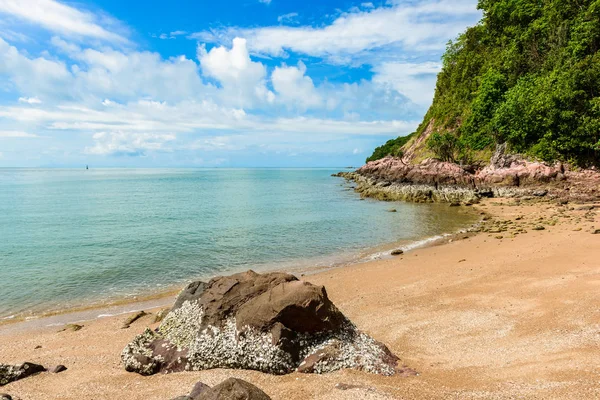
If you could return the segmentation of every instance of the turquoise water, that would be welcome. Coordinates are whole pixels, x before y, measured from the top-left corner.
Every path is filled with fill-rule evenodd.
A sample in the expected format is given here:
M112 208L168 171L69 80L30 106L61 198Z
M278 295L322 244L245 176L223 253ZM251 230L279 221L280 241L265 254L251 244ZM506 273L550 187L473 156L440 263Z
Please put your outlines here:
M195 278L203 278L252 268L256 270L329 264L354 259L372 247L392 242L417 240L444 232L453 232L472 220L452 208L427 205L363 201L340 179L329 176L337 170L321 169L177 169L169 170L99 169L0 169L0 319L15 315L43 312L124 297L154 293ZM397 208L397 213L386 212L391 207Z

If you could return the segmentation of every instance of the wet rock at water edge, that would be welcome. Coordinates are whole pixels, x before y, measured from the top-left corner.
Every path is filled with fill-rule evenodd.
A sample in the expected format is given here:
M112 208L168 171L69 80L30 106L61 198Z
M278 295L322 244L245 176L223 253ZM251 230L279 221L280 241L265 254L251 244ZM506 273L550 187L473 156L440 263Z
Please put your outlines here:
M330 301L324 288L299 280L293 275L282 273L259 274L250 271L230 276L214 278L209 283L195 282L184 289L172 309L155 331L148 329L124 348L121 357L127 371L148 375L160 372L174 372L218 368L249 369L275 374L285 374L295 371L304 363L311 362L310 372L322 373L348 368L386 375L393 375L398 358L385 346L357 329Z
M393 256L398 256L404 254L404 251L401 249L396 249L391 252L392 257Z

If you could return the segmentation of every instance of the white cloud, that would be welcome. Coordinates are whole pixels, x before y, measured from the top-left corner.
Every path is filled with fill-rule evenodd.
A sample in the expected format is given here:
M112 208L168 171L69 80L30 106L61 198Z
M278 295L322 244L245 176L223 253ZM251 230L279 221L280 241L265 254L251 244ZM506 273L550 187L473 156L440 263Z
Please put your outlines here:
M39 127L40 130L60 130L92 132L119 132L172 134L202 131L221 131L247 133L258 132L286 132L301 133L309 137L320 134L357 135L377 135L409 132L417 125L416 121L383 120L363 121L346 121L333 119L309 117L282 117L270 118L247 114L243 110L222 107L210 102L183 102L172 104L148 101L139 101L115 107L104 107L97 109L90 108L79 105L67 105L45 109L26 107L0 107L0 118Z
M36 138L40 136L33 134L21 131L6 131L0 130L0 138Z
M93 135L94 146L85 148L85 154L102 155L115 155L144 156L149 151L161 151L165 150L165 144L175 140L176 136L172 134L140 133L123 132L118 131L114 132L98 132Z
M250 51L281 57L288 50L318 57L326 57L333 61L348 62L348 57L359 56L363 52L392 45L397 55L399 47L413 52L434 50L439 51L443 50L448 40L453 38L462 31L467 23L475 23L482 15L476 8L476 0L427 0L419 2L404 2L395 4L391 7L383 7L344 13L330 24L323 27L264 27L248 29L228 28L221 30L199 32L190 36L202 41L222 43L230 40L235 36L246 37Z
M25 103L33 105L34 104L41 104L42 102L39 98L35 97L21 97L17 100L21 103Z
M295 12L290 13L278 16L277 21L280 23L290 23L295 22L295 21L299 14Z
M42 27L51 31L63 34L63 35L85 37L99 39L113 42L126 43L127 39L120 35L106 29L99 24L95 15L74 8L53 0L0 0L0 12Z
M312 107L320 106L323 102L323 100L316 90L311 78L305 75L306 71L306 66L300 61L297 67L289 67L285 65L275 68L272 74L271 78L273 86L278 95L279 100L287 105L299 108L305 110Z
M234 38L232 48L228 49L224 46L212 48L208 53L203 45L198 47L198 57L204 75L216 79L223 88L223 95L226 102L240 107L251 106L256 102L265 101L273 102L275 96L266 88L266 67L261 63L251 61L246 45L246 40L241 38Z
M432 102L437 75L441 70L441 64L436 62L428 62L417 64L413 63L393 62L386 62L374 68L376 74L373 78L374 83L389 84L397 91L403 94L417 104L424 106L428 105Z
M361 7L366 8L374 8L374 4L371 2L363 2L362 4L361 2Z

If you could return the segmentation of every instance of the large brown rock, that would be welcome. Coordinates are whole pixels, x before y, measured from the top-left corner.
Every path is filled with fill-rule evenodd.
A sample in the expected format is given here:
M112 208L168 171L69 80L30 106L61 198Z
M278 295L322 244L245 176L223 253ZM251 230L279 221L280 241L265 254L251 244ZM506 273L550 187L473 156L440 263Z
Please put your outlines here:
M186 288L156 331L147 330L132 341L123 351L122 360L126 370L146 375L162 372L174 372L215 368L252 369L275 374L285 374L295 370L309 358L312 366L307 372L326 372L344 368L353 368L389 375L394 373L397 359L385 346L359 331L330 301L324 288L299 280L292 275L281 273L258 274L251 271L230 276L216 278L207 283L193 283ZM338 351L336 358L314 360L325 349L331 347L334 342Z

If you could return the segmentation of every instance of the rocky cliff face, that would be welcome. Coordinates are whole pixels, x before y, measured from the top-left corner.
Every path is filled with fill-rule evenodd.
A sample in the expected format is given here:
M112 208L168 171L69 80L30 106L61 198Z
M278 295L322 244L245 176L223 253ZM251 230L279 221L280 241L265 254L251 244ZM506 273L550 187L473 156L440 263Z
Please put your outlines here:
M542 196L548 194L555 197L565 197L589 200L597 198L600 178L595 171L569 171L564 165L559 163L553 165L530 161L518 155L507 154L505 146L499 145L488 166L481 168L460 165L429 158L418 164L413 164L405 159L388 157L368 163L354 172L337 174L357 183L356 189L363 197L371 197L383 200L397 200L419 202L473 203L484 197Z

